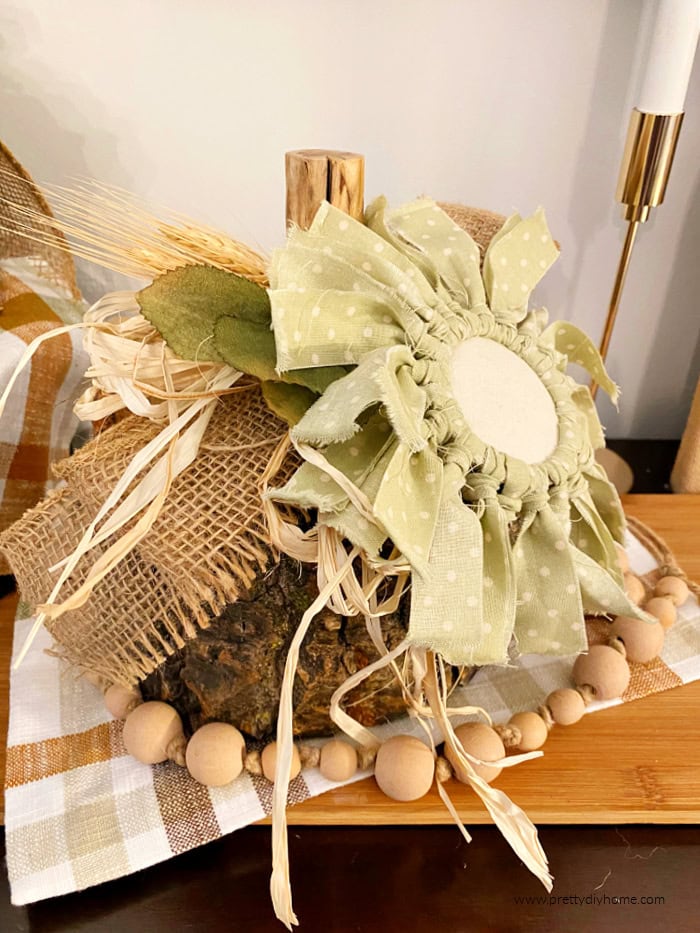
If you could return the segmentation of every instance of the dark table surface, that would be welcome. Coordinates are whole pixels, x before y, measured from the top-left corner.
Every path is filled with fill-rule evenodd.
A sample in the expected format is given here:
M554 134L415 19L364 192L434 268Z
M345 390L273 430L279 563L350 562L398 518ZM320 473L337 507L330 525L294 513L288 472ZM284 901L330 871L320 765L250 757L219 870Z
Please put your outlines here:
M634 473L634 484L630 492L634 494L648 494L671 493L669 479L678 450L679 440L669 440L607 439L607 446L629 463Z
M699 930L700 849L695 827L541 827L540 836L556 879L553 902L492 827L474 827L472 844L466 845L455 827L325 828L291 828L290 847L295 910L305 933L349 933L353 931L423 933L460 933L470 931L619 931L681 933ZM0 903L0 929L5 933L52 933L56 931L161 933L165 931L248 931L277 933L284 928L275 920L269 900L270 840L269 827L250 827L158 866L87 891L19 909Z
M455 827L291 827L290 844L294 904L303 932L346 933L353 931L405 931L411 933L460 933L464 931L627 931L678 933L700 930L700 834L694 826L619 826L540 827L540 837L557 883L551 897L525 869L494 827L474 826L472 845L465 844ZM0 904L0 933L79 931L85 933L246 930L262 933L284 929L275 919L269 899L270 827L250 827L132 876L80 893L25 907L10 907L6 877ZM677 446L675 442L610 442L611 446L632 463L636 475L635 492L668 492L667 482Z

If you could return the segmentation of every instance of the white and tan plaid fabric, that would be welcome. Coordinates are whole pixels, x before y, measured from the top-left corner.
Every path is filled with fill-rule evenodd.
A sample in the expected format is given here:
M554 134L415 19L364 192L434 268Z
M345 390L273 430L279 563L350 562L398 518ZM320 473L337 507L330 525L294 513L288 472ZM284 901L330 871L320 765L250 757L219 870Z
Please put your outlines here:
M109 720L97 690L80 680L60 661L40 650L50 646L49 636L43 631L28 658L12 676L6 784L6 847L13 905L25 904L81 889L142 869L259 820L271 811L271 784L245 773L228 787L208 790L190 779L186 771L170 763L149 768L126 756L121 739L121 723ZM473 704L486 708L497 722L505 720L513 711L536 707L551 690L570 683L571 660L530 656L518 662L515 668L483 668L454 699L455 704ZM623 699L592 706L591 711L700 679L700 608L692 596L680 611L678 623L667 633L662 659L634 666L630 686ZM304 771L291 785L289 803L295 803L333 787L314 769ZM654 561L636 540L630 540L628 548L633 568L640 574L653 570ZM400 731L414 731L418 728L406 718L377 730L384 737ZM32 623L28 618L16 622L15 655ZM593 641L599 636L594 622L588 635Z
M0 426L0 530L6 528L44 497L54 484L50 469L51 464L68 456L69 446L79 423L72 410L88 364L88 358L83 349L81 332L75 331L46 341L35 354L30 365L23 370L8 398ZM4 390L29 344L36 338L65 324L75 324L82 320L86 305L73 295L68 287L50 282L46 263L31 257L0 258L0 394ZM10 572L4 556L0 555L0 575Z

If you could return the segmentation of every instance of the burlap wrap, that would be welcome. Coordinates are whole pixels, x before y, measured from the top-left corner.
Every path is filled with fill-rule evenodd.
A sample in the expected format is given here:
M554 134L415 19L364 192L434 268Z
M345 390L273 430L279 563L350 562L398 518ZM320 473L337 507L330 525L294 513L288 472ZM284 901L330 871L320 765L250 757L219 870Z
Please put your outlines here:
M3 259L29 256L41 262L41 275L52 283L68 288L77 299L80 294L76 281L73 261L69 253L55 246L49 245L32 235L44 229L41 220L42 216L52 217L50 207L30 176L7 148L0 142L0 169L2 196L0 203L0 255ZM0 274L0 305L15 292L6 293L3 289L11 287ZM26 218L18 209L29 209L37 214L33 229ZM53 240L60 243L64 237L57 231L52 231Z
M286 427L267 409L256 383L251 383L221 401L209 425L196 461L175 480L162 512L144 540L98 586L84 606L47 623L59 654L75 665L105 675L110 681L130 683L143 679L232 601L275 561L261 505L258 484ZM44 602L57 576L49 568L69 555L135 453L154 437L159 427L146 420L130 416L102 432L73 457L58 464L55 471L67 483L0 536L0 550L7 556L24 598L34 607ZM482 252L505 218L495 213L443 203L442 208L470 233ZM83 582L87 567L103 552L97 547L82 561L66 587L66 596ZM296 455L291 455L275 481L284 482L297 466Z
M85 605L46 624L57 644L57 652L79 667L98 672L111 680L130 683L143 678L231 602L274 561L257 487L271 454L287 428L266 408L257 385L252 384L222 400L213 416L195 463L175 480L166 504L145 540L101 582ZM48 569L72 552L84 530L134 454L156 435L157 426L140 418L128 417L100 434L73 457L55 468L67 484L26 514L0 537L0 545L11 565L24 598L34 607L45 600L57 575ZM88 563L85 557L67 585L67 595L82 583ZM90 554L90 563L103 552L98 548ZM291 458L282 470L295 468Z

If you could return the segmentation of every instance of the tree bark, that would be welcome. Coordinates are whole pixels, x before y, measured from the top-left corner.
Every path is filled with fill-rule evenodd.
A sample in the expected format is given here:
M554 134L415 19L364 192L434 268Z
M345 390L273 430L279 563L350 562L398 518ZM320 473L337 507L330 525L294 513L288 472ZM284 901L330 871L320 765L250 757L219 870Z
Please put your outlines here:
M315 569L284 558L252 587L251 591L231 605L204 630L144 681L142 687L145 698L172 701L191 730L208 721L228 721L250 736L260 739L272 736L276 724L279 696L288 648L302 616L318 594ZM294 692L294 733L300 736L327 734L334 730L328 714L331 696L348 676L378 658L362 617L342 617L325 608L317 617L301 649ZM372 675L348 695L346 709L363 725L372 726L407 712L399 687L388 669ZM396 613L382 618L382 630L390 649L405 637L408 621L409 597L405 594Z

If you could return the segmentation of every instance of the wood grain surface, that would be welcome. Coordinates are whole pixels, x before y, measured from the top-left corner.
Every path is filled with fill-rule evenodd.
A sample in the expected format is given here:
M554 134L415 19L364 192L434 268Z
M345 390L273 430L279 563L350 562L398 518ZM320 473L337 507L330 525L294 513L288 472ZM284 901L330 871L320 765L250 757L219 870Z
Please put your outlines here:
M285 156L286 192L286 225L294 224L304 230L309 228L322 201L327 200L334 206L358 220L362 219L364 208L364 157L356 153L319 149L288 151Z
M544 757L503 772L498 785L538 823L697 823L700 815L700 681L589 716L573 727L556 729L549 736ZM312 799L289 810L290 824L434 824L451 822L436 792L412 804L395 804L382 795L371 778ZM625 511L650 525L665 538L689 576L700 580L700 496L626 496ZM0 601L0 728L5 731L8 711L8 675L12 622L17 600L12 594ZM476 797L465 787L452 781L448 788L461 817L470 824L490 821ZM4 774L4 731L0 762Z

